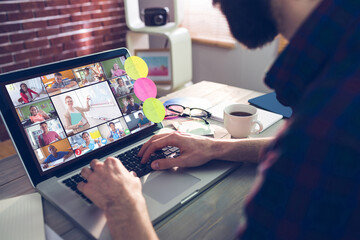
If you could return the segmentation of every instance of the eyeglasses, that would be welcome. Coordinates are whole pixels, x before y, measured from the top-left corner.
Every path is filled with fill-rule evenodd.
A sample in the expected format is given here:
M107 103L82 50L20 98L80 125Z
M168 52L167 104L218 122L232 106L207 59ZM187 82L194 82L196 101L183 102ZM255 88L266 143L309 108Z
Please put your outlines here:
M168 114L164 117L177 117L194 118L198 118L204 120L205 124L209 124L206 118L210 118L211 117L211 113L203 109L199 108L193 108L185 107L181 105L177 104L171 104L166 106L167 112Z

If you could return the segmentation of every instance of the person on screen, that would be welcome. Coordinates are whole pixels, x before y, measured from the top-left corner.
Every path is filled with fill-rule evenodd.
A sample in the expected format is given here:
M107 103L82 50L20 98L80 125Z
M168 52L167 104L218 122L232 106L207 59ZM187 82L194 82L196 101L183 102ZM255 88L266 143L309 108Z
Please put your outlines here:
M117 140L126 135L124 131L123 131L118 128L116 128L114 123L110 121L109 126L111 130L110 133L107 138L109 140L107 141L114 142L112 141Z
M20 86L20 94L21 98L24 103L28 103L32 101L36 97L32 95L35 94L38 98L40 95L40 94L34 91L27 87L27 84L23 83L21 83Z
M150 126L151 124L151 123L146 117L145 118L141 112L138 114L139 119L138 121L138 125L140 128L143 127Z
M130 95L126 97L126 101L123 102L125 106L124 109L126 113L126 114L130 114L131 112L136 111L142 109L141 105L137 103L135 103L134 98Z
M76 81L70 80L68 80L64 81L61 73L58 72L54 74L55 80L56 81L52 84L51 88L47 88L47 92L50 93L64 89L68 89L72 87L77 85Z
M58 152L55 146L51 145L49 145L48 148L48 150L50 154L44 161L43 164L43 168L45 169L49 167L49 163L62 159L63 159L64 163L66 159L70 158L73 154L72 152L64 151L62 151Z
M32 106L29 107L30 114L29 118L31 122L32 123L45 121L46 120L51 118L42 110L41 109L39 110L37 106L32 105Z
M121 69L117 63L114 63L113 67L111 69L112 77L111 75L112 79L114 77L118 77L125 74L126 73L125 70Z
M128 87L126 87L123 81L123 79L119 78L117 80L118 86L116 90L117 92L120 96L125 95L129 93L130 93L130 91Z
M61 140L61 138L58 134L57 132L53 131L49 131L48 129L48 125L46 122L42 122L41 124L40 122L40 129L41 129L43 133L38 136L38 140L41 147L43 147L52 143L58 140Z
M97 139L92 139L89 133L87 132L83 132L81 136L83 138L84 142L80 148L82 151L85 150L89 149L92 150L95 148L100 147L102 146L101 141ZM93 147L92 148L90 144L92 144Z
M74 103L72 97L66 95L65 99L65 103L67 106L67 110L65 113L65 129L74 131L74 133L77 133L87 129L91 127L84 113L90 110L90 106L89 102L90 100L90 96L87 97L87 102L86 100L87 105L85 108L74 106Z
M85 70L85 76L83 82L84 86L86 84L90 84L94 83L99 80L100 76L100 75L95 72L93 68L86 67Z

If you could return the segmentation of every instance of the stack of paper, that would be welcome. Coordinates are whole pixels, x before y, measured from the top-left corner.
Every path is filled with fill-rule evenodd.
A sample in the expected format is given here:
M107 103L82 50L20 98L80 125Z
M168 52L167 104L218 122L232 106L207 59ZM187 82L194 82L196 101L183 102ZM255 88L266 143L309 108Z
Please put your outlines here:
M34 193L4 200L0 200L0 239L30 239L45 240L45 236L44 223L42 203L40 194Z

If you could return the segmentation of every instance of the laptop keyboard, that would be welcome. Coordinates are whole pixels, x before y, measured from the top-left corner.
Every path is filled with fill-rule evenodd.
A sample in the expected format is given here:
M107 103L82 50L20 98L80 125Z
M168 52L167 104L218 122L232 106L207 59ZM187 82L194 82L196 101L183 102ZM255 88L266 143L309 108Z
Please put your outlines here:
M140 145L121 154L116 156L129 171L134 171L139 178L153 171L151 167L151 163L156 159L169 158L174 158L180 155L180 150L176 147L169 146L157 151L151 155L149 161L145 164L140 164L141 158L137 156L137 155L143 145ZM87 202L91 204L93 202L89 199L81 192L77 188L77 184L80 182L87 182L79 173L72 176L62 181L65 185L75 192Z

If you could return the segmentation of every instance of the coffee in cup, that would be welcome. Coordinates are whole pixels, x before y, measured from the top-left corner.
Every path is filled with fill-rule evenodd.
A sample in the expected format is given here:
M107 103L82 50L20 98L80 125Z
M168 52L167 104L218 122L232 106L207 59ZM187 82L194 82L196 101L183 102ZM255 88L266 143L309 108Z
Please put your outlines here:
M242 138L246 137L251 134L257 134L261 132L263 128L262 123L257 120L258 113L256 108L250 105L244 104L232 104L224 108L224 125L227 130L231 135L232 137L237 138Z

